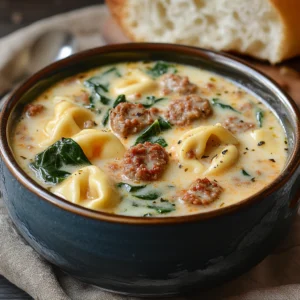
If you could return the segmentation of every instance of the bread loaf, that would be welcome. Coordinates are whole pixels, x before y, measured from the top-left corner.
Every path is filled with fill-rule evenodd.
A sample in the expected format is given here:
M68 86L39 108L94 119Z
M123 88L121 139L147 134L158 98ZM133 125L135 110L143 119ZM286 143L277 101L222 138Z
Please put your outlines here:
M300 54L300 0L294 0L167 0L106 0L109 8L125 33L134 41L179 43L217 50L232 51L248 55L275 63Z

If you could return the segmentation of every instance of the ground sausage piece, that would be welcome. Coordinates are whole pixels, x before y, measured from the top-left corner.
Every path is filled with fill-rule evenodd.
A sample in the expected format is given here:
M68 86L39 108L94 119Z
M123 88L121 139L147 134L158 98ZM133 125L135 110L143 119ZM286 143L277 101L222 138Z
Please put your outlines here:
M178 94L185 95L192 94L196 92L197 88L197 86L189 81L189 78L186 76L182 77L178 75L170 74L166 74L162 76L160 81L160 85L162 89L162 93L163 95L167 95L173 92L180 93Z
M171 102L165 114L165 116L170 123L174 125L185 126L183 125L188 125L193 121L202 118L207 118L212 112L210 104L208 100L202 98L195 94L191 94L193 95L184 96Z
M246 122L242 120L237 117L229 117L229 118L225 120L222 124L222 126L231 132L235 134L235 133L239 133L244 132L250 129L255 128L255 124Z
M154 122L156 112L157 114L158 108L153 108L147 109L141 104L136 104L125 102L127 103L121 103L114 108L111 112L110 117L111 126L114 132L119 134L124 137L127 137L128 135L137 133Z
M163 147L157 144L153 144L149 142L145 142L144 144L139 144L128 149L124 156L123 162L123 166L124 174L129 178L136 181L153 181L159 179L166 167L168 163L169 157L167 153Z
M98 125L92 120L88 120L84 122L84 129L89 129L94 127Z
M40 113L44 110L44 106L40 104L28 104L25 108L25 113L26 111L27 116L31 117L35 116Z
M219 186L215 181L211 182L209 179L205 178L203 179L197 179L184 194L182 198L182 200L188 203L196 205L206 205L211 203L218 198L220 194L223 190L223 188Z

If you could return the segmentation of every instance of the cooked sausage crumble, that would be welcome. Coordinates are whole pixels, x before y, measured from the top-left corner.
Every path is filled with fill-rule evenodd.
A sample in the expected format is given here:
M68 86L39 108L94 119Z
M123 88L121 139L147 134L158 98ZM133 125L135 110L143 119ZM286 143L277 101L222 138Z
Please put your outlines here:
M186 95L191 94L196 92L197 88L197 86L189 81L189 78L186 76L182 77L178 75L170 74L167 74L163 75L160 81L160 85L162 89L162 93L163 95L167 95L173 92L177 93L181 95Z
M196 205L206 205L211 203L218 198L220 194L223 190L223 188L217 184L217 183L206 178L202 179L198 178L183 195L182 200L188 203Z
M25 111L27 115L27 116L32 117L37 115L43 111L44 110L44 106L40 104L29 104L25 107Z
M227 129L234 134L237 133L245 132L253 128L255 128L255 124L243 121L237 117L230 117L224 121L222 125L223 127Z
M111 112L110 116L111 124L113 131L119 134L123 137L126 137L132 134L138 133L143 129L148 126L153 122L159 109L155 108L146 109L142 104L137 104L131 103L125 102L127 103L121 103L114 108Z
M209 101L206 99L204 99L199 96L195 94L191 94L193 95L184 96L175 100L171 102L165 114L165 116L171 124L176 125L182 126L189 125L194 121L202 118L206 118L211 115L212 111Z
M168 163L169 159L168 154L163 147L157 144L153 144L149 142L145 142L144 144L139 144L128 149L124 156L123 163L124 174L129 178L136 181L152 181L156 180L160 178Z

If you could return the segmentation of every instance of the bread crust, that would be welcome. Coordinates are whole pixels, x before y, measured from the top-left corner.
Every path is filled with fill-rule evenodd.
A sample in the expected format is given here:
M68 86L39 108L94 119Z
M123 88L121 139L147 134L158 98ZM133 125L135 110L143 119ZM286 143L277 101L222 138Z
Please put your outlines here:
M136 39L135 35L129 30L125 24L124 20L126 19L126 11L125 9L127 4L126 2L128 1L124 0L106 0L106 3L112 15L117 22L120 26L123 32L130 40L135 41L142 41L137 39Z
M277 54L275 59L271 63L275 64L287 59L300 55L300 18L299 14L300 10L300 0L264 0L269 2L277 12L283 25L283 30L282 39L280 43L279 49L277 49ZM137 38L133 32L126 25L126 6L128 5L127 0L105 0L113 16L122 29L122 30L127 37L133 41L138 42L142 42L146 40ZM248 56L252 54L247 52ZM262 59L258 57L256 58Z
M295 56L300 55L300 20L299 16L300 8L300 0L266 0L270 2L277 11L282 21L284 28L283 38L280 44L280 48L278 52L278 60L274 63L280 62L285 59L287 59Z

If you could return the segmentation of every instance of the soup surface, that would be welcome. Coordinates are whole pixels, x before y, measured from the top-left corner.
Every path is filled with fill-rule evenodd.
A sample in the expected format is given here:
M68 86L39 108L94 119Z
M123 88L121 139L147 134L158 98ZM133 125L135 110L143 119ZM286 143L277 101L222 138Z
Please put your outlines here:
M76 204L96 210L125 215L150 217L187 215L213 210L236 203L254 194L265 187L277 177L283 168L286 160L287 142L283 128L269 107L246 90L215 74L195 67L158 61L125 63L101 67L66 79L53 86L25 107L22 116L16 125L12 145L16 160L26 173L41 185L57 195Z

